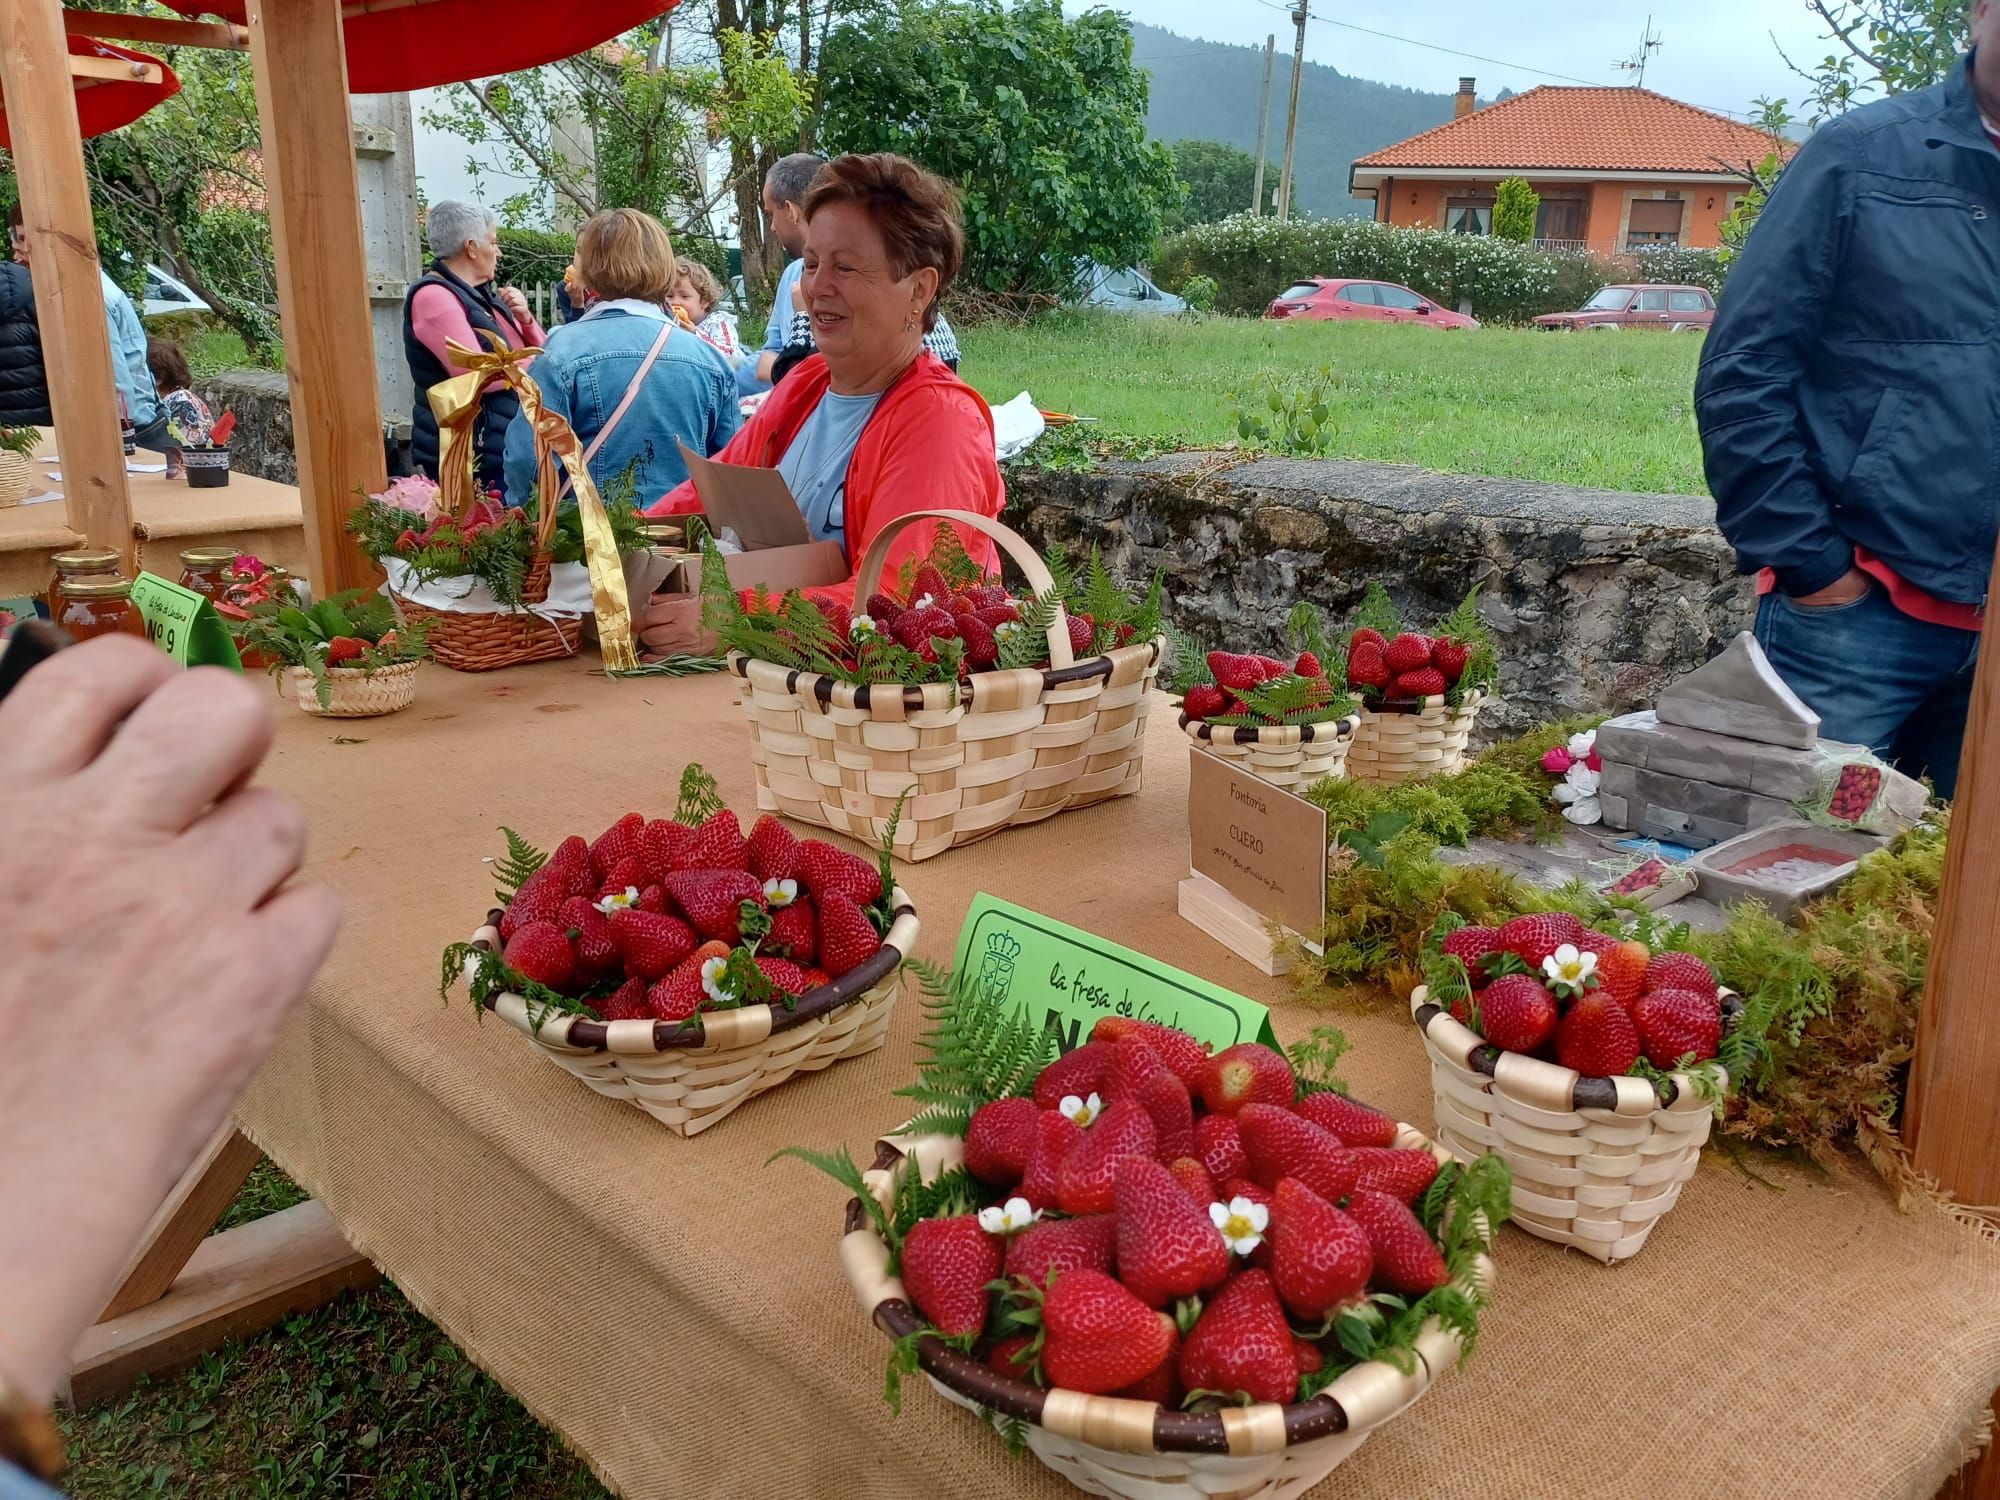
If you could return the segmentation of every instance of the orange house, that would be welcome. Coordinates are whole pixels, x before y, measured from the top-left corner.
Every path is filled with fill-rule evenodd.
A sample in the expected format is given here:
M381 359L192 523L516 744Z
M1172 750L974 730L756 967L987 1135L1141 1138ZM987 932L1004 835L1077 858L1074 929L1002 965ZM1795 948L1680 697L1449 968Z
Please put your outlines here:
M1473 78L1460 80L1454 120L1355 161L1350 174L1351 193L1373 201L1376 221L1468 233L1490 233L1495 188L1506 177L1524 177L1540 198L1535 239L1538 245L1615 255L1650 246L1713 248L1719 244L1719 227L1749 184L1746 173L1774 149L1772 137L1750 126L1641 88L1541 86L1486 108L1476 107Z

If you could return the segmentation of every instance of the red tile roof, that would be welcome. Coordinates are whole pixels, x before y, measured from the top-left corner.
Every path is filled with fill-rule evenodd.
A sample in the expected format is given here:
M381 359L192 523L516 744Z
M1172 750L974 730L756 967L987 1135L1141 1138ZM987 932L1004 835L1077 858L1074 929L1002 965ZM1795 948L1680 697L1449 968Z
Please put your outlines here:
M1771 150L1770 138L1757 128L1644 89L1629 87L1571 87L1543 85L1356 160L1356 168L1432 167L1489 170L1525 169L1713 173L1735 170L1762 160Z

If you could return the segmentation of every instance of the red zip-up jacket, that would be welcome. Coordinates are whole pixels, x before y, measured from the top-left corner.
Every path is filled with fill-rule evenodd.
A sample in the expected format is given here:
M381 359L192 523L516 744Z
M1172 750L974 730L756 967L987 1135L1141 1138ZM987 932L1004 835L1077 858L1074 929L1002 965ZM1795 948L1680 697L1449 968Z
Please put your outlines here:
M940 361L925 352L885 392L863 429L848 466L845 494L845 546L850 569L854 569L877 533L896 516L929 509L962 509L997 519L1006 497L995 454L992 418L986 402ZM760 409L715 458L733 464L774 468L831 385L824 358L817 354L800 363L772 391ZM902 562L928 556L938 523L925 521L902 530L889 549L883 575L892 582ZM646 509L648 515L660 517L697 512L701 504L689 480ZM968 554L991 572L998 572L997 550L988 538L967 528L960 532ZM854 578L811 592L854 604Z

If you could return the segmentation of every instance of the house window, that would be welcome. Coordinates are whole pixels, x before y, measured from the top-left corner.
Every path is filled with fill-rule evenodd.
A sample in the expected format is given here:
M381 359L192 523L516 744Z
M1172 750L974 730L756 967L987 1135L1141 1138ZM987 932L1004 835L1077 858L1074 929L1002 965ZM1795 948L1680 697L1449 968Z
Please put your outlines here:
M1628 226L1627 248L1637 248L1651 245L1676 246L1680 243L1683 204L1681 200L1636 199L1631 202Z
M1583 237L1583 204L1580 200L1545 198L1539 203L1535 233L1536 239L1544 241L1581 241Z
M1492 229L1493 199L1451 198L1446 201L1444 228L1447 232L1490 236Z

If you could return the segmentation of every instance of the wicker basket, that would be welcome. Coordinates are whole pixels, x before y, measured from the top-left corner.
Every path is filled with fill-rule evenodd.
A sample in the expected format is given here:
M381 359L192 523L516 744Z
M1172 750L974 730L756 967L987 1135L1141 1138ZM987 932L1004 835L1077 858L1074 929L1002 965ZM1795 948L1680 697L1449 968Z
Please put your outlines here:
M459 671L478 672L572 656L580 649L584 617L560 612L552 619L522 607L478 611L434 609L389 589L399 616L407 625L427 621L432 625L427 639L433 657L442 664ZM545 515L538 523L536 552L525 576L522 592L523 605L541 603L548 595L551 561L546 547L555 522L556 507L544 506Z
M1497 1153L1513 1171L1513 1222L1533 1235L1578 1249L1609 1265L1634 1255L1695 1173L1714 1115L1681 1073L1661 1087L1638 1077L1586 1077L1564 1066L1496 1048L1429 1000L1425 986L1416 987L1409 1002L1431 1060L1437 1140L1462 1160ZM1722 991L1725 1027L1742 1011L1737 995Z
M39 481L39 474L34 459L10 450L0 449L0 508L17 506L35 490Z
M929 1336L918 1340L919 1363L939 1394L995 1423L1023 1423L1027 1445L1047 1466L1086 1492L1135 1499L1270 1500L1301 1495L1326 1477L1372 1433L1409 1406L1460 1357L1460 1338L1431 1320L1417 1339L1415 1368L1409 1375L1378 1359L1350 1369L1310 1402L1266 1403L1212 1413L1185 1413L1145 1401L1044 1389L1007 1376ZM887 1246L870 1227L860 1200L849 1200L841 1260L865 1314L894 1340L927 1327L909 1302L903 1284L887 1273ZM963 1140L956 1137L928 1136L884 1144L865 1180L885 1205L910 1152L928 1179L962 1162ZM1406 1124L1395 1145L1443 1152ZM1474 1275L1488 1289L1493 1279L1491 1261L1481 1256Z
M1204 721L1191 720L1183 710L1179 717L1180 726L1197 744L1262 780L1299 793L1317 780L1345 775L1345 765L1360 721L1357 714L1314 725L1214 726Z
M1450 708L1442 695L1403 702L1364 702L1348 759L1346 775L1373 784L1396 784L1415 777L1449 774L1462 768L1475 717L1487 696L1482 690L1469 694L1457 709Z
M798 998L793 1009L761 1005L702 1014L699 1028L685 1023L626 1020L604 1022L565 1015L547 1016L538 1028L527 1000L508 991L487 997L486 1006L523 1033L544 1054L605 1096L629 1101L685 1138L711 1127L749 1099L793 1077L875 1049L884 1043L899 989L902 965L917 939L920 924L905 892L898 886L893 895L894 918L884 946L865 963L836 980ZM473 936L476 947L498 949L500 910ZM468 960L468 980L477 960Z
M730 653L729 668L745 681L740 701L750 725L760 809L878 843L901 794L911 792L896 832L896 854L916 862L1006 829L1138 791L1141 785L1145 722L1163 643L1137 642L1079 663L1072 654L1061 609L1049 633L1050 669L977 672L964 682L901 686L854 685ZM1054 587L1046 566L1022 538L993 520L963 511L919 511L897 517L876 536L860 566L854 592L863 599L876 587L889 544L901 527L922 519L944 520L990 535L1015 560L1038 596Z
M287 667L282 675L282 689L290 694L301 710L316 717L355 718L380 716L402 710L414 702L418 661L410 661L366 672L352 667L334 667L326 672L330 687L327 705L320 705L313 673L305 667Z

